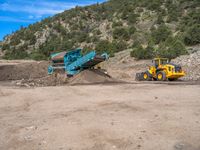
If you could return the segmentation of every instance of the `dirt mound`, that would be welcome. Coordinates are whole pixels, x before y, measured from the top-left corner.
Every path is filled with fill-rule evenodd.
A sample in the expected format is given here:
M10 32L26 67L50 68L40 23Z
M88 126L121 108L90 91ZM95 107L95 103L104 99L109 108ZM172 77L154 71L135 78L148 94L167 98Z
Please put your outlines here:
M13 80L29 79L33 79L40 78L47 76L47 69L48 63L47 61L43 61L41 62L35 62L17 63L0 63L0 81Z
M68 80L68 83L72 85L81 84L93 84L104 83L115 82L117 81L110 76L103 70L98 70L90 69L92 70L87 70L83 71L80 73L76 75L75 76Z
M6 60L0 62L0 81L5 81L12 80L14 84L15 85L24 87L43 86L50 86L61 85L66 83L66 74L64 73L56 73L52 75L48 75L47 70L49 63L50 62L44 61L39 62L33 61L27 61L29 62L21 61L6 61Z
M93 84L98 83L115 82L113 81L115 80L105 73L105 71L101 70L85 70L71 78L67 78L65 72L63 71L56 72L52 75L48 75L47 72L47 68L49 63L47 61L37 62L33 61L29 62L14 62L16 61L11 62L7 62L3 61L5 62L0 62L0 81L5 81L12 80L14 84L15 85L24 87L45 86L53 86L67 84L73 85L78 84Z

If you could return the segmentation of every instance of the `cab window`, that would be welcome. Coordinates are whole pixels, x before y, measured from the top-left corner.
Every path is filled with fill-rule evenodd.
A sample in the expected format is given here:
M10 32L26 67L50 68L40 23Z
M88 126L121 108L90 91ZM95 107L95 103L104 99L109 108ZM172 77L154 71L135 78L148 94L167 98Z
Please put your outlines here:
M169 62L166 60L161 60L161 64L167 64Z
M159 65L159 61L157 60L155 60L155 67L157 68Z

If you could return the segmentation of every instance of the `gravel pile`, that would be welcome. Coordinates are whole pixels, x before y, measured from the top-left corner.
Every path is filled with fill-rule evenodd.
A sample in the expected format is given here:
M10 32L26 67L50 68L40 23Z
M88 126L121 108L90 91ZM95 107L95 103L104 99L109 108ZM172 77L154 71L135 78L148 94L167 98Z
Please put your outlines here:
M73 85L78 85L89 84L108 83L115 82L115 80L108 75L102 70L98 70L90 69L92 70L87 70L83 71L76 75L70 78L68 78L66 77L66 73L54 73L53 75L49 75L45 77L41 78L33 79L23 79L15 81L13 81L15 85L22 87L38 87L53 86L66 85L64 84Z
M198 51L194 53L193 54L181 56L172 61L173 62L177 64L181 65L186 72L187 75L184 77L183 78L183 79L188 80L200 80L200 51Z
M92 69L90 70L85 70L76 75L68 80L68 82L70 85L85 84L95 84L102 83L117 82L112 77L107 74L106 73L104 70L98 69Z
M66 76L66 74L52 74L54 75L50 75L45 77L34 79L23 79L15 81L13 81L15 85L22 87L39 87L52 86L56 86L63 85L68 83Z

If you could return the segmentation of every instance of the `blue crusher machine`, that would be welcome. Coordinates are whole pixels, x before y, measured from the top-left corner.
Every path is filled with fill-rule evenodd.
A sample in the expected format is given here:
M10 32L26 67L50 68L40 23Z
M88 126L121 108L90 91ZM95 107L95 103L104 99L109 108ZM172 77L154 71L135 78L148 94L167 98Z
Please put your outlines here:
M99 55L95 52L97 51L91 51L85 55L84 55L81 53L82 49L77 49L67 52L62 52L51 54L51 65L49 65L48 70L48 74L54 74L52 73L56 70L64 70L68 76L72 76L77 74L84 70L92 68L98 64L108 59L109 57L107 53L103 53L102 55Z

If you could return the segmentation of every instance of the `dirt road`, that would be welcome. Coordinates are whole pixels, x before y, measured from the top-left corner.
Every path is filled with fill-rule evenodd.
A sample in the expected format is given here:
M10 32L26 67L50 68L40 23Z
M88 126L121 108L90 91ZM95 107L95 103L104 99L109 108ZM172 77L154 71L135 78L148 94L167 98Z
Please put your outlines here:
M0 149L3 150L136 150L200 150L200 85L172 85L138 84L121 84L119 85L99 85L77 86L42 87L36 88L19 88L8 86L4 86L0 85Z

